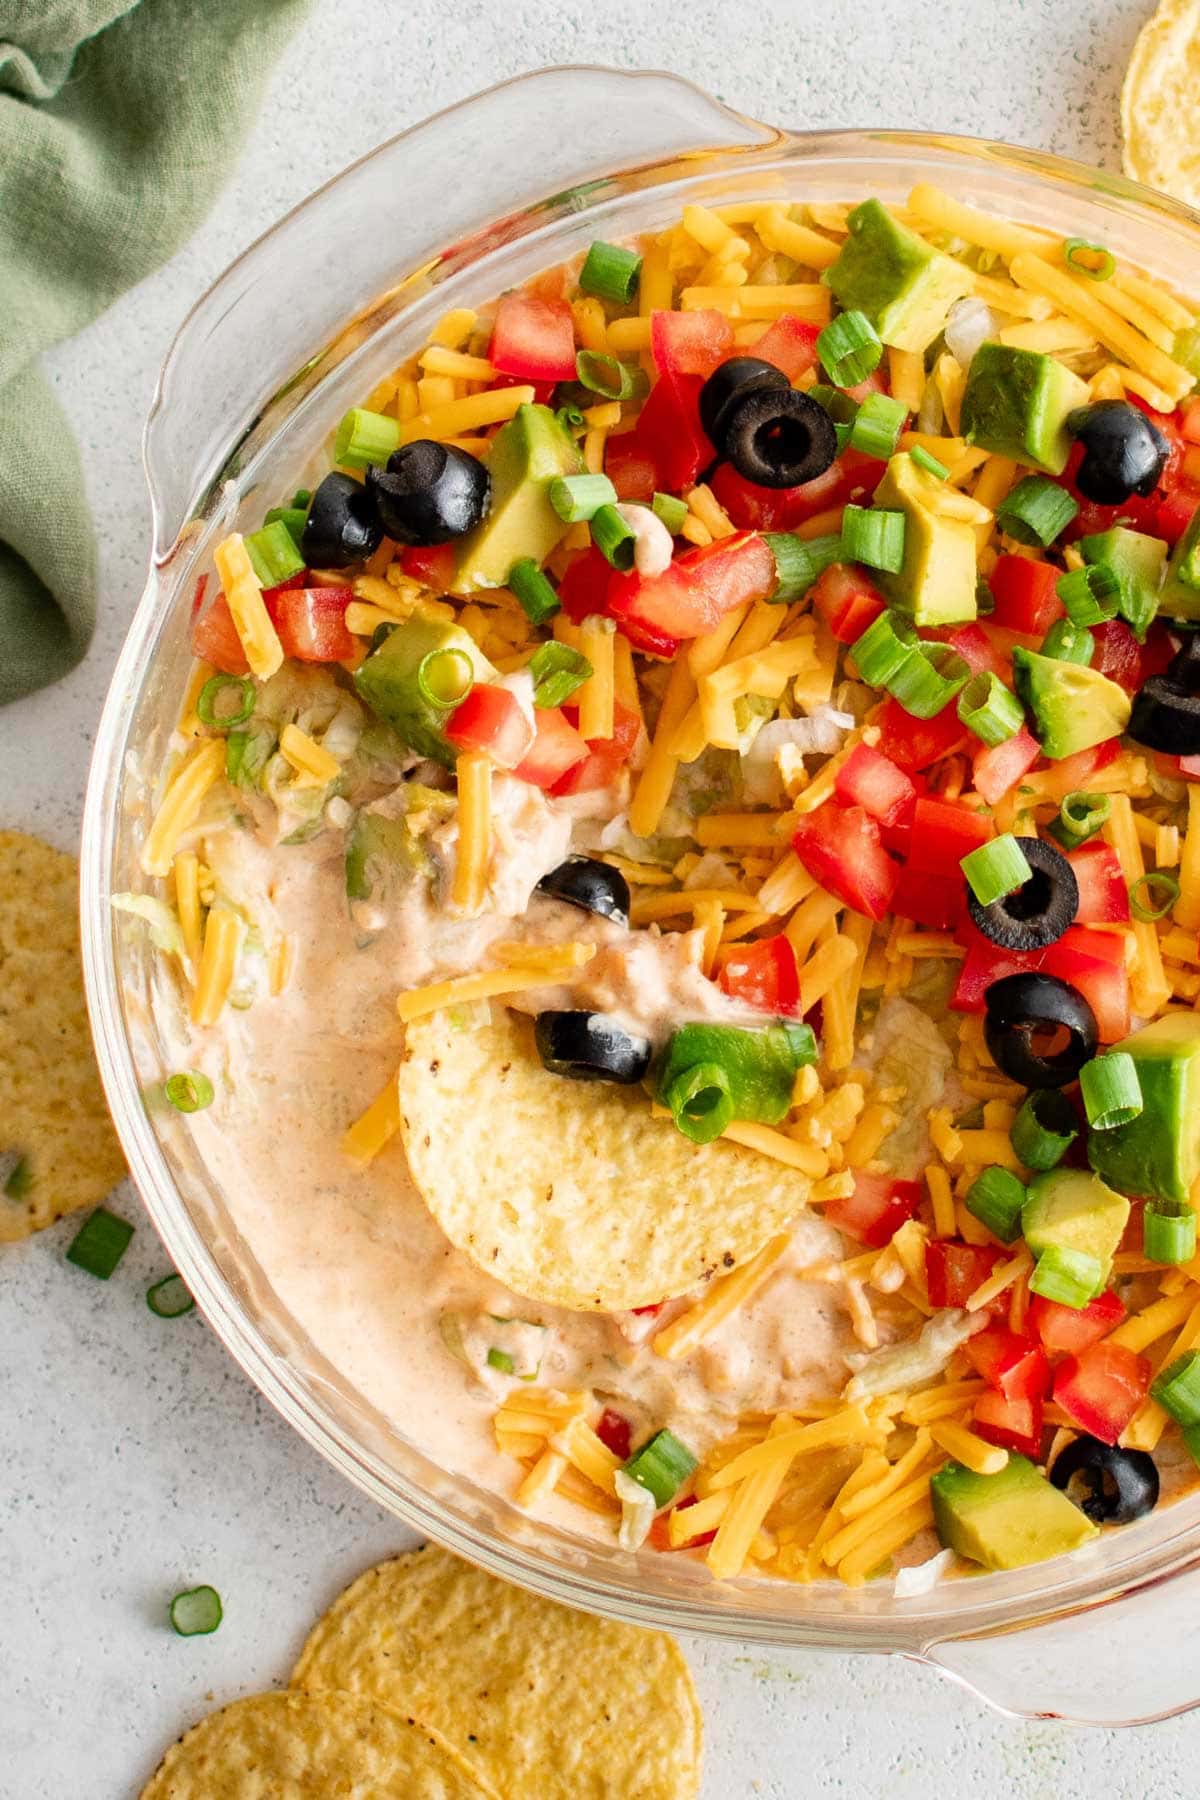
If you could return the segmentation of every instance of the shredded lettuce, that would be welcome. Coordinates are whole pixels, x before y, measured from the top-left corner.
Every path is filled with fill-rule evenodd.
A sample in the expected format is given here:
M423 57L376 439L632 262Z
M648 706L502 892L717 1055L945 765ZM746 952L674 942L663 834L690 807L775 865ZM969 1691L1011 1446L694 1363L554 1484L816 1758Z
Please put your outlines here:
M184 957L185 947L181 928L175 910L163 899L147 894L126 892L112 895L112 904L115 909L140 919L147 925L152 945L162 952Z

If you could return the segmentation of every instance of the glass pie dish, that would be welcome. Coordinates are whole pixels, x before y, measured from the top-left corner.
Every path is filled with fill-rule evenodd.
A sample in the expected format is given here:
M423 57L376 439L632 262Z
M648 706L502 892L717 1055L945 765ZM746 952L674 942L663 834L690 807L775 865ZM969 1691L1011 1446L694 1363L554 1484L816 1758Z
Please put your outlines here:
M210 1323L259 1388L309 1442L386 1509L496 1573L574 1605L655 1626L762 1643L903 1654L926 1662L1009 1713L1108 1724L1144 1722L1200 1704L1200 1655L1188 1655L1200 1579L1200 1494L1047 1564L949 1582L901 1599L886 1580L853 1590L831 1583L716 1582L690 1558L631 1552L538 1519L431 1459L416 1440L354 1390L289 1313L237 1228L225 1195L200 1156L186 1119L144 1102L171 1066L153 1002L154 950L114 929L110 895L139 885L138 856L191 655L192 592L217 540L248 523L315 456L338 416L423 341L432 321L451 306L477 304L603 238L664 227L687 201L901 199L918 179L1008 217L1097 241L1183 291L1200 293L1200 217L1117 177L1036 153L974 140L897 132L787 133L738 116L676 77L560 68L506 83L393 139L309 198L233 264L193 309L166 358L146 429L145 454L154 523L149 578L118 665L98 732L84 822L81 896L85 973L102 1077L134 1178L170 1253Z

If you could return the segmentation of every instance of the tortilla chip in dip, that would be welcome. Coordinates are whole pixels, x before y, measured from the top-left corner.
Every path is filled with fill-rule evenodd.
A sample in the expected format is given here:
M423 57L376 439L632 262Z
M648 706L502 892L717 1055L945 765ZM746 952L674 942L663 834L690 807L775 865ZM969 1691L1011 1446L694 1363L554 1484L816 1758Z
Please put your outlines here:
M140 1800L311 1800L336 1795L342 1800L499 1800L498 1796L436 1731L406 1715L349 1695L331 1693L314 1695L294 1691L265 1693L241 1699L201 1720L167 1754Z
M372 1568L348 1588L312 1631L294 1671L293 1682L310 1690L341 1689L426 1718L468 1757L508 1800L693 1800L700 1784L701 1718L687 1663L670 1637L576 1612L499 1580L442 1551L427 1547Z
M1138 36L1123 84L1121 103L1125 170L1130 176L1194 206L1200 206L1200 126L1196 111L1196 96L1200 81L1200 0L1164 0Z
M439 1225L457 1248L488 1274L521 1295L574 1310L625 1310L677 1296L750 1259L802 1209L810 1186L804 1176L757 1153L725 1142L694 1146L666 1119L656 1118L642 1089L572 1082L545 1070L536 1054L531 1021L504 1014L478 1029L460 1029L445 1011L409 1025L399 1079L401 1130L413 1178Z
M0 1243L16 1241L49 1225L68 1212L100 1202L125 1173L125 1164L109 1117L95 1062L83 991L80 960L76 860L30 835L0 830L0 1159Z

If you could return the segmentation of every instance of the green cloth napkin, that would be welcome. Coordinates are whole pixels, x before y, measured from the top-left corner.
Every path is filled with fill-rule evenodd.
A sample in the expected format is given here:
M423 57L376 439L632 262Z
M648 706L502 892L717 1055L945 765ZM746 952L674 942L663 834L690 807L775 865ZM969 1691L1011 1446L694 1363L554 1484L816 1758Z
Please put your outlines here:
M95 623L95 551L79 456L63 412L34 360L46 347L75 332L175 251L200 222L239 153L271 64L308 0L36 0L0 0L0 704L57 680L85 655Z

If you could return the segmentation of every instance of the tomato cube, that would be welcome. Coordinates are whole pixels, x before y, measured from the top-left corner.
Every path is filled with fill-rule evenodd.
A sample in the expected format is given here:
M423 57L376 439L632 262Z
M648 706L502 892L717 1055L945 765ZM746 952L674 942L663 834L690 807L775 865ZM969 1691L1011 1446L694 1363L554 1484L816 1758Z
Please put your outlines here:
M1043 1426L1043 1409L1041 1399L1031 1398L1010 1399L996 1391L988 1391L978 1397L973 1410L973 1430L985 1441L1035 1459L1039 1458Z
M1078 1355L1105 1336L1125 1319L1127 1309L1115 1292L1107 1289L1079 1310L1038 1295L1030 1296L1029 1323L1037 1333L1045 1349L1052 1354Z
M595 1426L596 1434L609 1450L623 1462L627 1461L631 1453L631 1422L623 1415L610 1408L604 1408Z
M498 305L489 350L489 360L497 371L528 381L556 382L576 379L576 353L573 316L569 304L563 300L547 300L528 293L514 292L502 297Z
M576 767L588 760L589 744L573 727L559 708L534 709L536 734L532 745L513 772L516 776L544 790L551 790Z
M990 840L995 834L994 824L988 816L959 802L921 794L915 801L912 838L908 861L909 866L914 872L941 876L957 882L963 881L960 865L962 857Z
M443 736L460 751L484 752L501 768L516 770L535 746L535 731L513 693L508 688L481 682L473 686L442 727Z
M877 721L880 731L879 750L907 772L924 769L965 746L971 734L958 718L955 705L949 705L932 719L920 720L907 713L894 698L888 698Z
M1050 1370L1044 1347L1037 1338L1016 1332L1003 1325L993 1325L969 1340L964 1347L968 1359L986 1382L1008 1400L1042 1399L1050 1386Z
M400 553L400 563L405 574L436 592L447 592L452 589L455 569L456 549L452 542L437 545L404 547Z
M1115 1444L1148 1394L1153 1371L1149 1360L1123 1345L1101 1340L1061 1363L1054 1373L1053 1400L1084 1430L1108 1445Z
M249 671L249 666L226 599L222 593L217 595L210 607L194 624L192 634L192 649L195 657L225 674L246 675Z
M966 884L949 881L943 876L920 873L903 866L892 899L892 911L898 916L933 930L944 931L956 928L966 912Z
M847 450L825 472L808 482L792 488L772 489L747 481L730 463L722 463L710 482L714 493L735 524L743 528L770 531L792 531L809 519L854 500L864 502L881 480L887 464Z
M658 371L707 377L729 353L733 344L732 326L724 314L713 309L699 309L694 311L653 310L651 314L651 353Z
M989 805L994 805L1011 790L1040 757L1041 747L1024 724L1016 734L999 744L991 747L981 746L973 755L973 779L976 790Z
M1098 924L1129 921L1130 916L1128 890L1116 852L1107 843L1092 841L1069 853L1068 857L1079 888L1079 905L1075 920L1080 924Z
M866 744L858 744L835 777L835 796L844 805L859 805L882 825L895 826L912 817L917 798L916 788L910 778L886 757Z
M553 783L552 791L555 797L594 791L612 786L631 755L641 728L637 714L617 699L614 703L614 727L612 737L605 739L581 740L575 728L578 723L578 708L570 705L563 711L573 738L583 743L586 753L582 760L576 759L563 775Z
M853 644L886 609L886 600L858 565L833 563L822 572L812 591L812 608L822 618L837 641L843 644Z
M934 1239L927 1244L925 1257L927 1286L930 1303L936 1307L963 1307L970 1296L988 1277L1004 1254L1000 1249L989 1246L975 1246L956 1239ZM1007 1307L1007 1295L999 1297Z
M605 447L604 471L613 483L620 500L649 502L659 487L657 466L653 457L645 448L636 430L608 437Z
M854 910L878 921L888 911L900 868L883 847L877 822L858 806L843 808L831 799L809 814L802 815L792 839L793 847L802 864L820 885Z
M643 406L636 430L641 452L653 462L659 482L665 490L675 493L691 486L715 457L715 449L701 427L699 416L699 394L704 381L698 376L669 372L659 376Z
M676 556L662 575L612 575L606 591L606 610L636 645L647 631L659 642L673 643L698 637L712 630L728 612L748 601L765 598L774 588L778 576L773 555L762 538L744 532Z
M792 1017L799 1012L801 995L795 951L785 934L779 933L748 944L732 946L720 970L719 985L725 993L763 1012Z
M351 634L345 624L346 608L354 599L351 588L287 588L271 590L263 595L286 657L305 662L333 662L353 657L362 642Z
M1129 626L1121 619L1113 619L1091 627L1094 649L1091 667L1115 682L1129 693L1135 692L1143 680L1141 650Z
M822 1212L825 1220L839 1230L870 1248L878 1248L888 1243L899 1228L915 1215L923 1195L923 1187L919 1181L898 1180L889 1176L856 1171L854 1175L855 1186L852 1195L830 1201Z
M748 353L781 369L791 383L816 366L818 359L816 347L821 328L790 314L783 314L756 340Z
M1052 564L1013 554L1005 554L998 557L988 582L995 602L992 620L997 626L1042 638L1053 622L1066 616L1064 608L1055 591L1062 571Z

